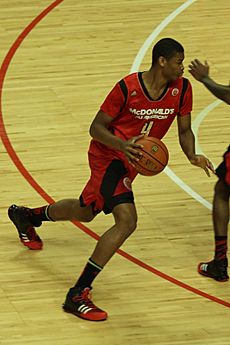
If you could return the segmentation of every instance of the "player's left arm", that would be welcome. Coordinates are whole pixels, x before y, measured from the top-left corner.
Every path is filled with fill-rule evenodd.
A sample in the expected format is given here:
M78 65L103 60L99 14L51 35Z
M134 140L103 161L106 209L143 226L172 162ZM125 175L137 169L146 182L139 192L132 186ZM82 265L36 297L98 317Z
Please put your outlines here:
M181 116L177 116L178 132L180 145L183 151L189 160L191 164L192 164L201 168L205 171L208 176L210 176L209 169L214 173L215 173L214 167L207 157L195 153L195 139L191 126L191 116L189 112L187 115Z

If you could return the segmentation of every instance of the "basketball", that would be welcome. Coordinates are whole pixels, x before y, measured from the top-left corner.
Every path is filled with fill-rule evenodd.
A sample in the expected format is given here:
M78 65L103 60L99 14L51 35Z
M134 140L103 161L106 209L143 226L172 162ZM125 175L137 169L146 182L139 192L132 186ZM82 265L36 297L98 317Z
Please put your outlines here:
M169 156L168 150L164 143L160 139L152 137L144 137L139 139L134 143L138 144L143 145L143 148L134 148L138 151L143 155L138 155L139 160L138 162L134 161L133 163L135 167L139 174L147 176L152 176L158 174L163 171L168 162Z

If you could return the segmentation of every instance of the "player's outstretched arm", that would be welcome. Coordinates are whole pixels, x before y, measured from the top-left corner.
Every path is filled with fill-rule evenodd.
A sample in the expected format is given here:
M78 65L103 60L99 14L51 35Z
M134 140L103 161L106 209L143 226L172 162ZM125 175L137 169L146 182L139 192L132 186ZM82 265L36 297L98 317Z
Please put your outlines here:
M230 86L220 85L222 84L217 84L215 81L210 78L209 73L209 66L206 60L204 65L197 59L196 59L192 61L191 62L189 66L189 71L192 76L197 80L201 82L208 88L210 92L218 98L230 105Z
M211 170L214 174L215 172L214 167L208 158L202 155L197 155L195 152L195 139L191 126L191 116L192 115L188 114L184 116L179 116L177 117L178 129L179 139L180 145L183 151L189 160L191 164L192 164L201 168L205 171L208 176L210 176L209 170Z

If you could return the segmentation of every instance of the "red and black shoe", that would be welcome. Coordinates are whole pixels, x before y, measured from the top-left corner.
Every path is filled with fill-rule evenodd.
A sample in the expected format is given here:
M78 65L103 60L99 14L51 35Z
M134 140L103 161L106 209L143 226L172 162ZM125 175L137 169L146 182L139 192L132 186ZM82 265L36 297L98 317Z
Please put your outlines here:
M228 265L228 261L227 259L219 260L215 260L215 259L209 262L203 262L199 263L198 267L198 271L201 275L209 277L214 279L220 282L224 282L229 280L229 278L227 270Z
M19 236L20 240L23 244L24 245L30 249L34 250L38 250L42 249L43 245L43 243L39 236L38 236L30 219L30 209L22 206L11 205L8 210L8 215L10 219L14 224L18 231Z
M89 320L92 321L101 321L106 320L108 316L106 312L100 309L92 303L91 296L90 292L91 288L87 287L83 289L74 287L70 289L66 297L66 299L63 305L64 312L65 311L71 313L83 319Z

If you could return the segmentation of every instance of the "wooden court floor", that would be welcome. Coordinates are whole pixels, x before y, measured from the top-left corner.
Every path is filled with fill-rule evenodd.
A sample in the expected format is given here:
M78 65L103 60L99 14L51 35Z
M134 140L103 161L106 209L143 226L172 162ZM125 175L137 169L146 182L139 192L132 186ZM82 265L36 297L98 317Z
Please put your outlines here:
M230 345L230 283L218 283L200 276L196 272L197 263L201 260L211 259L213 251L213 238L210 208L216 177L207 178L201 170L189 165L178 144L176 124L174 124L164 140L170 150L169 175L163 173L153 178L139 177L135 181L134 190L139 219L137 230L122 247L123 252L114 256L94 284L94 302L109 312L109 318L106 322L94 323L81 320L63 312L61 306L67 291L77 278L96 243L91 234L100 235L113 224L112 217L101 214L84 229L67 222L47 223L38 231L44 242L44 250L37 252L29 251L20 244L15 231L7 216L7 208L13 203L36 207L58 199L78 196L88 178L87 148L90 140L88 128L105 96L115 83L134 68L147 69L150 64L152 45L161 37L173 37L185 46L185 76L189 78L193 86L194 100L193 119L197 129L198 146L217 166L229 142L229 108L214 98L204 87L189 76L187 66L193 57L209 61L213 78L224 84L229 83L229 61L230 3L226 0L219 2L212 0L183 1L127 0L112 1L66 0L53 2L49 0L1 0L0 21L0 96L1 115L0 124L2 141L0 145L1 184L0 219L1 224L0 259L0 345L22 345L121 345ZM153 33L152 40L143 58L137 59L138 54L146 39ZM181 188L182 182L193 191L194 198ZM169 177L179 178L179 185ZM203 204L197 200L198 196L203 198Z

